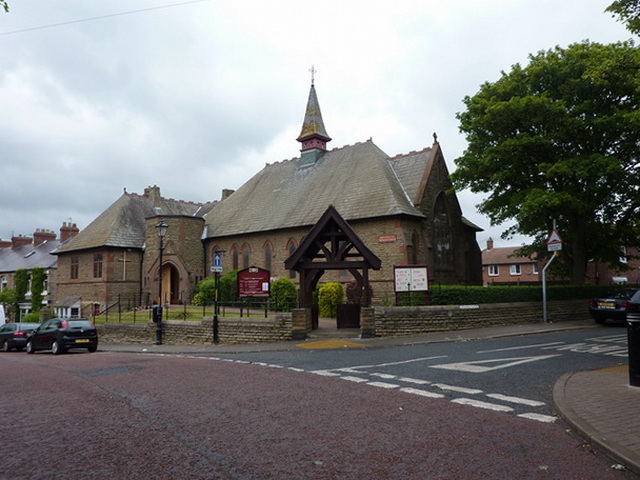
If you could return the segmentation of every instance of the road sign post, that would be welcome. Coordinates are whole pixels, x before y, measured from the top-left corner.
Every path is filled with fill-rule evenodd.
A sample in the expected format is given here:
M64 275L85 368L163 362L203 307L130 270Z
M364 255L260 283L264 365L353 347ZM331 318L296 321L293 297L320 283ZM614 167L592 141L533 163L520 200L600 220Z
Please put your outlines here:
M548 252L552 252L552 256L543 269L542 276L543 309L543 322L547 323L548 320L547 307L546 273L548 268L558 255L562 248L562 240L555 228L554 228L549 235L547 239L547 248Z

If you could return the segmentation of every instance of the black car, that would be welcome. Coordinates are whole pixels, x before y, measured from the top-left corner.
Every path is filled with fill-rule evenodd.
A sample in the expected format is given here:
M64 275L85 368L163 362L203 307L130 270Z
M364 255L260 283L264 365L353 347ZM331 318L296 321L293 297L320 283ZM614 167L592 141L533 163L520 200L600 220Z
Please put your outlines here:
M592 299L589 304L589 310L592 317L597 323L602 324L608 319L619 322L625 322L627 310L631 305L630 301L633 295L640 290L633 288L625 288L613 292L602 298Z
M21 351L26 347L28 333L32 331L40 325L37 323L6 323L0 327L0 344L3 352L8 352L15 348L16 350Z
M28 335L26 346L27 353L35 353L36 350L45 350L50 349L54 355L61 354L72 348L85 348L90 352L96 352L98 344L98 335L95 326L89 321L85 319L62 319L56 318L48 321L39 326Z

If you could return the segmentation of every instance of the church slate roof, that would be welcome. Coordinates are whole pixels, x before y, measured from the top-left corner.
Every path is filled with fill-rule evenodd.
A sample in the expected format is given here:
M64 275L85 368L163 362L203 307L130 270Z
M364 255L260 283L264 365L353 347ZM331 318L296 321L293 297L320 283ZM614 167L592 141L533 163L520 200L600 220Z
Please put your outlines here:
M47 269L56 267L57 258L50 253L62 243L58 240L48 240L37 246L30 244L14 248L0 248L0 272L14 272L19 269L23 269L30 270L34 268L40 268Z
M157 197L155 201L149 196L125 192L121 197L70 241L55 251L56 254L85 249L107 247L132 248L142 248L145 243L145 219L151 217L159 215L170 216L190 216L201 217L210 210L212 204L201 204Z
M217 204L205 218L208 229L208 237L218 237L313 225L318 221L329 205L333 205L342 217L348 221L389 216L404 215L424 218L423 213L413 205L387 155L370 140L365 142L328 151L314 165L300 166L300 157L268 165L230 196ZM424 162L419 177L420 179L424 170Z

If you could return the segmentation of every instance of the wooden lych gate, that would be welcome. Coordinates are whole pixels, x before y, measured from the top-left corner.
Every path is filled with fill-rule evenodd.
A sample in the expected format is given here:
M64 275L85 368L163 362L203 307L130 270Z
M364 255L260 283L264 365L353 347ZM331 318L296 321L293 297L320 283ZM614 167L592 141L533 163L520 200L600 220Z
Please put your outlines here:
M369 280L368 273L369 269L379 270L381 266L381 260L368 249L362 241L334 207L330 205L299 246L285 262L285 268L297 271L300 277L299 304L301 308L311 308L313 301L313 293L318 282L326 270L345 270L349 271L357 283L357 287L361 295L361 306L369 306L371 301L369 297ZM317 327L315 320L313 328Z

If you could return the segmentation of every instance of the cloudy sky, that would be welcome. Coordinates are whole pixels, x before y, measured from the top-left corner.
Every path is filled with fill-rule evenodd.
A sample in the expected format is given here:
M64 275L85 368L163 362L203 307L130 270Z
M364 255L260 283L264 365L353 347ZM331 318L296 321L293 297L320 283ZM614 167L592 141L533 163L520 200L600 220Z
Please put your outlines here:
M309 89L311 65L317 70L315 84L332 148L372 139L389 156L429 147L436 131L451 172L466 144L454 115L463 109L462 98L476 93L481 83L495 80L515 63L527 64L528 54L588 39L605 43L629 39L631 35L604 10L611 0L402 0L394 2L371 0L325 0L321 2L237 0L121 0L81 2L68 0L10 0L11 13L0 15L0 238L32 234L37 227L58 231L63 222L73 221L82 229L126 191L142 194L146 186L157 184L165 197L201 202L219 199L223 188L235 189L269 163L299 156L299 143L294 140L300 131ZM459 194L465 216L486 230L477 237L483 249L488 236L498 240L505 226L492 226L474 207L482 199L465 191ZM496 246L520 244L522 237L496 242Z

